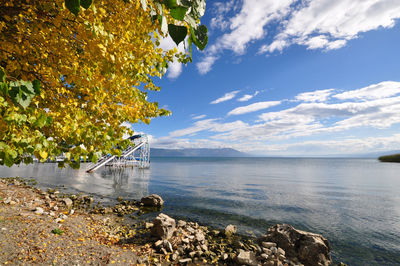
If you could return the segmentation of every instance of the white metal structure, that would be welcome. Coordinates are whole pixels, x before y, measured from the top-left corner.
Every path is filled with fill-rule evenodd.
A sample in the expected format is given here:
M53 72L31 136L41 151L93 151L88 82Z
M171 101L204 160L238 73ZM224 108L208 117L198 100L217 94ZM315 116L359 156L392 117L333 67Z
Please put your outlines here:
M146 134L139 135L135 135L129 138L134 142L134 146L129 146L125 149L120 157L113 155L105 155L95 164L92 163L88 165L87 172L93 172L105 165L118 167L119 166L123 167L130 166L137 166L140 168L149 168L150 164L150 146L148 142L148 138ZM140 154L138 160L135 156L136 150Z

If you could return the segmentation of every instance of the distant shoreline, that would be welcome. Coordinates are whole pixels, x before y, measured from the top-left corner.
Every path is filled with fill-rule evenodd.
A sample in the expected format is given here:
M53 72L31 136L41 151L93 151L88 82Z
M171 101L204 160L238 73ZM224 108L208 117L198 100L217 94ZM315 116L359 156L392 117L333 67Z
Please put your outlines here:
M391 155L381 156L377 159L379 159L379 161L384 162L391 162L400 163L400 152L399 154L395 154Z

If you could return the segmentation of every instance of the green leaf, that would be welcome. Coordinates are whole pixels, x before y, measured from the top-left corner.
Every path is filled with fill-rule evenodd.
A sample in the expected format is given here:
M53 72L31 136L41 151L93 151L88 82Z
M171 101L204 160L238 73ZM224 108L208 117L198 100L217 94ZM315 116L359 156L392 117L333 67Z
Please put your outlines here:
M184 40L187 34L187 28L183 26L177 26L173 24L168 24L168 31L171 37L177 45Z
M6 151L4 155L3 161L6 166L11 167L14 163L14 161L12 157L11 157Z
M170 9L172 9L177 7L177 3L176 0L167 0L165 3L166 6Z
M37 119L34 123L34 126L41 128L46 125L47 121L47 116L42 113L41 113Z
M178 6L175 8L170 9L170 15L175 19L181 21L183 21L186 13L188 9L189 8Z
M207 34L208 30L206 26L205 25L201 25L196 29L190 28L191 30L191 38L193 42L200 50L204 50L208 42L208 38Z
M38 80L34 80L32 83L34 92L35 95L39 95L40 93L40 82Z
M5 82L5 79L6 75L3 68L1 66L0 69L0 82Z
M3 94L5 97L8 93L9 88L7 84L8 83L3 82L0 82L0 90Z
M92 3L92 0L80 0L80 6L81 6L86 9L88 9Z
M70 12L77 16L79 12L80 8L80 0L65 0L65 5Z

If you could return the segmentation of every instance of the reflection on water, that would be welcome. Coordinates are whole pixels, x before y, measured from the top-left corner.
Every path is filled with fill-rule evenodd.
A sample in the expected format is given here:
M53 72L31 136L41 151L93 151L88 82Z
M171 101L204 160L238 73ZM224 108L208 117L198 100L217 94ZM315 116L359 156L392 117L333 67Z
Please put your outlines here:
M301 229L321 233L330 240L333 247L333 259L353 265L400 265L400 164L380 164L377 160L363 159L241 158L153 158L150 170L133 168L121 169L104 168L90 175L83 170L60 169L54 164L24 166L9 168L0 166L0 176L12 176L35 177L43 187L64 185L72 190L97 195L109 200L121 196L125 198L138 199L152 193L161 194L165 201L163 212L176 217L185 217L202 223L221 228L230 223L237 224L241 232L260 234L264 232L268 226L278 222L290 223Z
M150 178L150 169L126 168L118 168L104 167L93 173L86 173L84 163L79 170L69 168L59 169L57 164L49 163L47 164L35 164L26 166L24 165L10 168L6 167L0 167L0 176L4 177L9 176L34 177L39 182L39 186L46 187L51 187L64 185L67 192L80 192L93 194L107 199L114 199L119 196L128 198L139 199L144 196L148 195L148 189Z

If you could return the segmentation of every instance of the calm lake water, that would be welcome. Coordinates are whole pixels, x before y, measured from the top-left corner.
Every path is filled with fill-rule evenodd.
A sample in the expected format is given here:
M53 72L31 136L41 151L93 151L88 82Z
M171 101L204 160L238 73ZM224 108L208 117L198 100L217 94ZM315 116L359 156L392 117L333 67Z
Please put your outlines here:
M9 168L0 166L0 176L35 177L41 187L50 187L65 185L68 190L94 194L107 200L113 200L119 196L136 199L152 193L160 194L166 202L163 212L175 217L182 217L219 228L223 228L228 224L237 224L241 233L260 236L270 226L276 223L289 223L300 229L321 233L329 240L333 248L332 254L335 261L342 261L350 265L400 265L400 164L381 163L373 159L250 158L152 158L150 169L115 169L103 168L92 174L85 173L85 166L80 170L58 169L56 164L39 164Z

